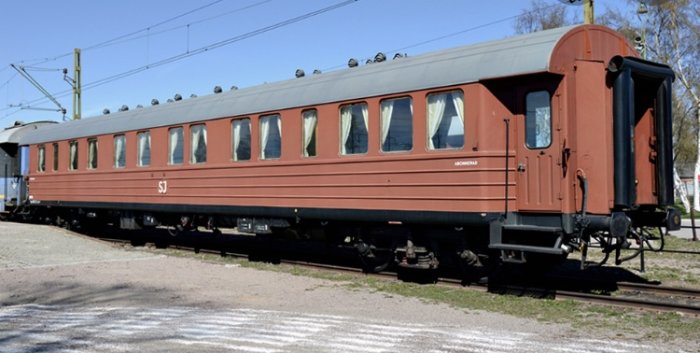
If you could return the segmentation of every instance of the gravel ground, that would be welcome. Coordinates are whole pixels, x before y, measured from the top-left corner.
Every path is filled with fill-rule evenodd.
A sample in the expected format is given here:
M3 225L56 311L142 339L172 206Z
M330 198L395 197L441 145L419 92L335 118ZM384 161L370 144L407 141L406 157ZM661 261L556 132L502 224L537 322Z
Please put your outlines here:
M227 352L549 352L698 352L698 347L674 347L662 342L631 342L614 340L614 331L607 337L590 337L565 325L543 324L536 321L483 312L457 310L444 305L431 304L415 299L372 292L362 289L350 290L334 282L234 266L206 263L197 260L156 255L140 249L119 248L53 227L0 222L0 352L169 352L176 351Z

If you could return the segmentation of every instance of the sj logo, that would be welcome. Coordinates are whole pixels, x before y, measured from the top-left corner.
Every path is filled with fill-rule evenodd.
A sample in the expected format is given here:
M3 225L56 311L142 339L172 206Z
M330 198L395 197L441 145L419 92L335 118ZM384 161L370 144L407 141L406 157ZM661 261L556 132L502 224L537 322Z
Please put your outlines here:
M162 180L158 182L158 193L161 194L166 194L168 188L167 181L163 180Z

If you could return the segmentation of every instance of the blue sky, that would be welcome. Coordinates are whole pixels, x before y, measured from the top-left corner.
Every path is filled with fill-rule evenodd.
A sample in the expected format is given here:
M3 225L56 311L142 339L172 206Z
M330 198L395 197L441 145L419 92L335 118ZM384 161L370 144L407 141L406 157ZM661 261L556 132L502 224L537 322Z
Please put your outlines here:
M163 102L178 93L185 97L211 94L214 86L219 85L226 89L234 85L241 88L292 78L296 69L301 68L309 74L315 69L326 71L343 69L349 58L366 59L381 51L391 57L399 49L408 56L513 35L513 17L530 7L530 0L359 0L348 5L165 65L154 67L131 76L83 91L83 117L99 115L105 107L114 112L124 103L133 109L137 104L148 105L153 97ZM2 0L0 11L0 127L10 126L14 121L61 120L60 113L8 108L8 105L33 103L35 107L50 108L56 107L48 100L32 103L44 96L10 67L9 63L51 69L68 68L72 77L73 48L82 48L82 81L84 86L104 78L138 68L215 43L246 34L343 2L339 0L209 0L190 1L172 0L130 0L108 1L66 0ZM59 93L70 89L60 71L29 71L50 93ZM624 0L596 0L596 11L599 15L608 7L624 7ZM99 43L147 28L151 28L104 47L86 49ZM70 94L57 95L58 101L71 113L72 99ZM162 25L156 24L204 6L204 8ZM572 7L571 11L582 12L582 7ZM559 0L545 0L557 5Z

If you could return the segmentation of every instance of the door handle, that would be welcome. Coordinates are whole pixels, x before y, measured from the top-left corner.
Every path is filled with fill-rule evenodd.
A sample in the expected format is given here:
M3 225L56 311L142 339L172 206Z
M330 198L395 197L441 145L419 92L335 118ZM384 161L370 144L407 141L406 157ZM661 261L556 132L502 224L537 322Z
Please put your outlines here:
M523 173L521 172L525 172L526 168L525 169L525 164L523 163L519 163L517 167L517 171Z

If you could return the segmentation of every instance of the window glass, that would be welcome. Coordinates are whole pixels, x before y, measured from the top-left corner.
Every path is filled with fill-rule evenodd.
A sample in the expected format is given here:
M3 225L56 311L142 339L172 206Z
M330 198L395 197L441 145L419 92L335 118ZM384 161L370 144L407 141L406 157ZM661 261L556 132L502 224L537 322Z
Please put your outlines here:
M137 165L140 167L145 167L150 165L151 155L151 145L150 132L147 131L143 132L139 132L137 135Z
M317 123L318 119L316 110L307 110L302 113L303 117L302 126L302 139L303 157L309 157L316 156L316 145Z
M547 91L529 92L526 97L526 115L525 119L526 131L526 139L527 147L532 148L547 148L551 143L551 116L550 97Z
M451 91L432 94L428 95L427 114L427 146L429 150L448 149L461 149L464 145L464 114L463 91Z
M202 124L198 125L192 125L190 128L190 145L191 149L190 158L190 163L194 164L206 162L207 156L207 132L206 125Z
M233 120L232 123L232 159L235 161L239 161L250 160L251 156L251 138L250 119L248 118Z
M58 169L58 162L59 154L58 145L57 143L53 143L53 171L57 171Z
M45 170L45 146L41 144L38 148L38 171L40 172L44 172Z
M115 135L114 138L114 168L124 168L126 165L126 136L122 135Z
M168 163L171 165L178 164L182 164L184 159L183 148L184 140L183 131L183 127L177 127L169 129L169 144L168 157L169 155Z
M368 147L368 108L366 103L360 103L342 106L340 110L340 145L341 155L358 154L367 153Z
M413 131L412 127L413 115L412 99L409 97L404 98L392 99L382 101L380 106L381 110L381 148L383 152L398 151L408 151L412 149L412 137Z
M97 167L97 140L95 139L88 139L88 163L87 168L90 169L96 169Z
M78 142L76 141L70 141L69 144L69 170L77 170L78 168Z
M260 118L260 159L278 159L281 155L281 120L279 115L272 115L268 116L264 116Z

